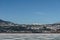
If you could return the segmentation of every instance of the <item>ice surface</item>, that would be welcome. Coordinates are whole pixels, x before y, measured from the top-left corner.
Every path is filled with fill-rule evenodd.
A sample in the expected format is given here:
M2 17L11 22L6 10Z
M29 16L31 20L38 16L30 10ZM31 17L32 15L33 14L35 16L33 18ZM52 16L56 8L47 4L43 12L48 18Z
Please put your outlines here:
M60 34L0 34L0 40L60 40Z

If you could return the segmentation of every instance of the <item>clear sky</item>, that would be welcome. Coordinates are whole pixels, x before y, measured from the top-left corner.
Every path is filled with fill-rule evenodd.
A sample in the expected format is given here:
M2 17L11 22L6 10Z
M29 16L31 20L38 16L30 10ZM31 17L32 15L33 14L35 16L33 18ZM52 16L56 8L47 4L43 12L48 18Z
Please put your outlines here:
M0 19L1 19L14 22L17 23L21 23L19 24L23 23L21 24L28 23L26 24L37 23L43 24L47 23L51 23L60 22L60 0L0 0Z

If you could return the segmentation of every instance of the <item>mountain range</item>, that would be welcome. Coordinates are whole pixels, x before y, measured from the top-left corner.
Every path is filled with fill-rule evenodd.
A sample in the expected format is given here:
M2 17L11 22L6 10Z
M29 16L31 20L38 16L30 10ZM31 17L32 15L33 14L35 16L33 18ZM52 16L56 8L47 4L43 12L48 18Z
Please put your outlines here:
M35 24L17 24L9 21L5 21L0 19L0 33L60 33L60 23L48 24L41 24L43 25Z

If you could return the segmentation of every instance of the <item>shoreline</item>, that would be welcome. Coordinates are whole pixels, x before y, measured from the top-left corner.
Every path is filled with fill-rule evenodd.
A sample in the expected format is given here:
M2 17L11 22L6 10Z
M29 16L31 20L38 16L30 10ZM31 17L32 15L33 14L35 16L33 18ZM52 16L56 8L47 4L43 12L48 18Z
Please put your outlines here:
M1 34L60 34L60 33L0 33Z
M60 35L60 33L0 33L0 35L1 35L5 36L3 35L10 36L25 36L23 35L28 36L36 36L37 34L37 36L41 35L42 37L42 35L47 36L57 35L55 36Z
M11 34L13 33L6 33L8 34L4 33L0 33L0 35L6 36L4 35L9 36L37 36L35 35L40 36L38 35L43 36L49 36L56 35L54 36L60 35L60 34L43 34L45 33L41 34L36 34L38 33L34 34L30 34L29 33L27 34L26 34L22 33L24 34L17 33Z

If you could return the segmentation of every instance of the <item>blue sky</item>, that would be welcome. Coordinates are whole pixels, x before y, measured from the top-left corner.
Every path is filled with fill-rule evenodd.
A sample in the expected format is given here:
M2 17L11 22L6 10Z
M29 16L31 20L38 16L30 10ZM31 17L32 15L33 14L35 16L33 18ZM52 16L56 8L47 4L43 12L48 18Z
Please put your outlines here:
M0 19L1 19L5 20L10 21L21 24L26 24L24 23L28 24L37 23L44 24L51 23L60 22L60 0L0 0Z

